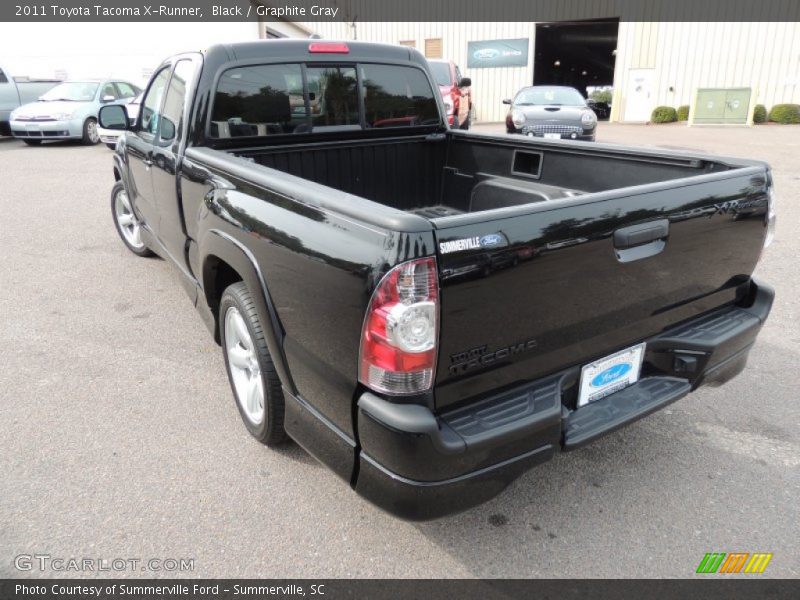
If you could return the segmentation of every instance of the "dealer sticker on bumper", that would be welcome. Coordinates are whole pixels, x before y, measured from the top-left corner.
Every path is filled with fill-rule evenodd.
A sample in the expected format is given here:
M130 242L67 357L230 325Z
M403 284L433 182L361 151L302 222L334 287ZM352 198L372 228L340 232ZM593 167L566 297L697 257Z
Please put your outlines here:
M642 343L584 366L581 373L578 407L580 407L614 393L637 382L639 378L646 344Z

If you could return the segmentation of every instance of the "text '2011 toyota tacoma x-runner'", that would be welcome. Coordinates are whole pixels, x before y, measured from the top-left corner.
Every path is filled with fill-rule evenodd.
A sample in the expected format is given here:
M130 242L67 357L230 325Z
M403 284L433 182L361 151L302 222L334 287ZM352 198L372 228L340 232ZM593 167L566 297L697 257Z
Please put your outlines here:
M556 450L572 450L681 398L702 384L720 384L740 372L772 304L773 290L750 277L773 232L772 180L768 166L759 162L647 149L480 134L449 129L437 85L422 54L410 48L352 42L281 40L221 45L167 59L154 73L133 126L121 105L102 108L101 125L125 130L114 155L113 217L122 241L137 255L156 253L174 263L187 293L220 345L236 403L249 433L269 446L290 437L347 481L357 492L392 513L413 519L433 518L486 501L531 466L551 458Z

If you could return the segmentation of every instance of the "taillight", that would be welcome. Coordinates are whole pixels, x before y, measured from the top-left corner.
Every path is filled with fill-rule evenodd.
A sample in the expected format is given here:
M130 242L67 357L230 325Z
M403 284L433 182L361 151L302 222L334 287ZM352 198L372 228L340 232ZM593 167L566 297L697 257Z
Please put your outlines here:
M349 53L349 48L346 43L338 42L313 42L309 44L309 53L335 53L344 54Z
M435 371L438 329L439 297L436 263L433 258L425 258L404 263L395 267L384 276L374 292L367 311L361 338L359 380L373 390L394 395L420 393L431 388Z
M456 86L452 86L450 94L453 106L454 113L458 114L459 110L459 106L460 92L459 88Z

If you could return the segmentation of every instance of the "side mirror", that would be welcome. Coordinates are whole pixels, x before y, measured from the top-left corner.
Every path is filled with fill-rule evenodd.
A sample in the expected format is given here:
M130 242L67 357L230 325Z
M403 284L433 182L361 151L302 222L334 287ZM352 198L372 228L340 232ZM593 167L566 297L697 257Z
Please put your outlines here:
M459 87L470 87L471 85L471 78L467 77L462 77L459 83Z
M504 99L503 98L502 103L506 105L511 105L512 103L511 99Z
M130 128L129 123L129 118L125 106L121 105L110 105L100 108L98 115L98 122L102 128L114 130L126 130Z
M169 119L163 116L161 123L161 127L160 136L163 142L171 141L175 138L176 134L175 124Z

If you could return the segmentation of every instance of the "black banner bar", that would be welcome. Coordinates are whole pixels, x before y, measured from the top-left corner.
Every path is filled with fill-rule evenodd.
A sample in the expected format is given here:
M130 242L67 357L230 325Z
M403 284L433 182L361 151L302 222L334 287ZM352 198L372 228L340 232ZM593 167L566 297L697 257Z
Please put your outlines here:
M153 22L256 21L260 19L281 19L291 21L385 22L400 21L431 22L441 21L512 22L570 21L603 18L619 18L624 21L800 21L800 1L792 0L588 0L567 2L563 0L222 0L176 0L161 2L149 0L4 0L0 4L0 21L13 22Z
M387 580L245 580L223 579L190 580L82 579L10 579L0 580L0 600L246 600L311 598L317 600L364 599L377 600L401 598L405 600L441 598L457 598L461 600L482 600L532 598L539 600L635 599L662 600L677 598L700 598L704 600L777 599L800 597L800 583L796 580L772 580L757 578L733 578L721 576L711 576L703 579L685 580Z

